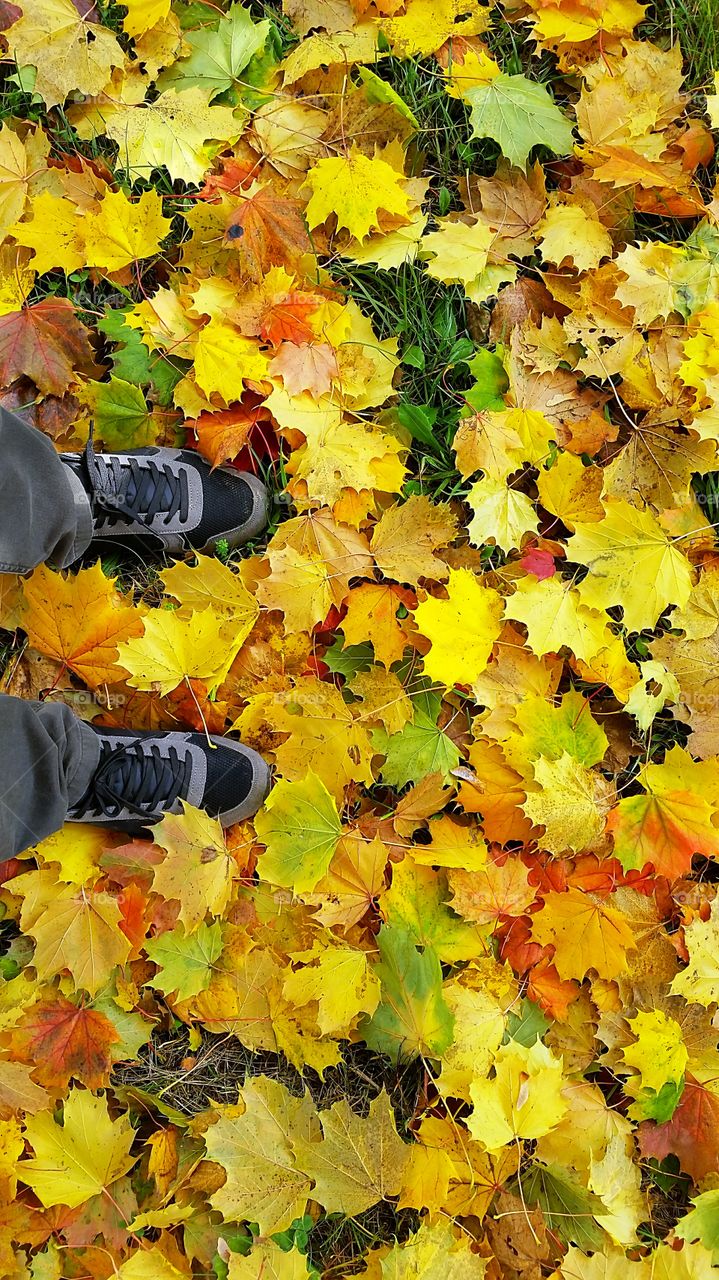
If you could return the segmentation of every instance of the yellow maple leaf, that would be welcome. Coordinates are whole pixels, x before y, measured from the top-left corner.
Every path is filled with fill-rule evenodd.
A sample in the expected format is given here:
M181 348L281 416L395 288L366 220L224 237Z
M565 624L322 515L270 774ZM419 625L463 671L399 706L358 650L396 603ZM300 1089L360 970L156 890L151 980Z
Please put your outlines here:
M361 244L354 244L342 249L342 256L359 265L372 264L384 270L396 269L406 262L414 262L417 256L420 242L426 226L428 214L411 214L411 220L405 225L385 234L379 233L372 235Z
M302 954L303 967L290 971L283 981L283 996L294 1006L298 1007L316 1001L318 1006L317 1021L322 1034L349 1037L359 1014L363 1012L372 1015L380 999L379 983L368 963L366 952L349 947L318 945L311 952Z
M32 1068L26 1064L2 1060L0 1064L0 1103L7 1114L7 1109L17 1112L22 1111L28 1114L34 1114L47 1108L49 1095L46 1090L36 1085L31 1076ZM18 1010L18 1021L21 1016L21 1010Z
M192 1216L193 1210L191 1206L181 1206L174 1203L162 1209L151 1210L138 1214L132 1218L129 1229L133 1231L138 1231L144 1228L162 1228L172 1226L184 1221ZM166 1131L161 1130L153 1135L152 1148L152 1154L156 1153ZM162 1177L163 1170L161 1165L152 1167L153 1160L150 1156L151 1165L150 1173L158 1179Z
M431 649L424 659L424 670L429 677L444 685L472 683L486 667L494 642L499 637L504 602L495 590L482 585L469 569L450 570L447 590L449 599L441 600L429 596L417 606L414 616L419 631L431 641ZM462 635L461 648L457 643L457 638Z
M700 394L714 399L713 390L719 383L719 359L717 351L717 338L719 334L719 306L713 299L707 306L692 316L689 327L689 335L683 343L684 359L679 370L679 376L686 385L696 388ZM708 412L712 412L713 406Z
M644 242L638 245L630 245L617 256L614 264L626 278L617 284L616 296L623 306L632 307L638 324L651 324L659 318L665 318L677 308L682 266L686 265L686 257L682 248L661 242Z
M692 585L691 565L682 552L664 532L650 510L639 510L623 500L606 499L606 517L601 521L588 524L577 522L576 531L569 544L569 555L580 563L588 566L590 572L580 587L581 598L590 608L604 609L617 605L622 605L625 626L632 632L654 627L661 613L671 604L683 606L687 603Z
M13 1117L5 1119L0 1119L0 1193L7 1204L17 1195L17 1166L18 1158L24 1151L24 1139L19 1121Z
M25 1135L35 1155L19 1165L19 1176L30 1186L44 1206L63 1205L74 1208L101 1194L131 1168L137 1158L130 1153L135 1134L127 1112L112 1120L106 1100L88 1091L73 1089L64 1104L62 1126L58 1124L50 1111L44 1111L28 1119L25 1126Z
M401 658L409 639L396 616L400 606L406 603L401 590L388 583L363 583L350 592L347 603L347 612L342 625L347 644L357 644L367 640L372 643L376 660L387 667Z
M129 11L123 20L123 28L127 35L134 37L142 36L168 15L170 11L171 0L124 0L122 7Z
M511 997L508 989L504 1002L498 999L494 991L480 982L475 986L471 985L472 970L468 970L469 980L466 985L458 980L443 984L443 994L454 1020L454 1039L443 1057L441 1075L436 1085L444 1098L454 1097L469 1100L471 1082L488 1074L504 1037L506 1025L505 1007L511 1005Z
M284 627L287 632L308 631L325 618L332 604L340 605L348 594L352 577L371 577L373 566L365 534L339 524L328 509L322 509L286 522L272 538L267 554L272 573L257 584L257 599L269 609L281 609L284 615Z
M172 354L184 359L192 359L199 322L188 314L188 304L172 288L160 288L148 298L137 304L126 313L126 324L140 333L144 344L153 352L171 349Z
M674 994L681 995L688 1001L708 1006L719 999L719 964L717 960L719 953L719 899L714 899L711 905L710 917L706 922L697 916L685 929L685 938L689 955L688 965L673 978L671 989Z
M420 577L428 577L438 582L446 579L449 571L436 552L450 544L457 534L457 520L446 506L432 503L426 495L412 495L405 503L394 506L385 511L373 529L371 541L371 552L377 566L385 577L416 585Z
M589 969L595 969L602 978L613 979L627 969L627 949L636 949L634 934L625 917L614 908L577 889L571 888L561 893L551 891L545 895L544 908L532 917L532 937L542 945L555 945L554 963L562 978L582 980Z
M31 262L31 255L25 248L9 244L0 245L0 316L21 310L34 285L36 274Z
M538 843L558 856L568 850L579 852L591 846L599 837L604 829L607 800L602 807L601 801L606 790L601 777L580 765L566 750L555 761L540 756L533 765L535 783L542 788L541 792L529 792L522 807L533 824L544 826L544 835L538 838Z
M9 50L20 66L30 66L36 69L35 90L50 108L62 104L70 93L76 90L87 96L99 94L109 80L112 68L123 66L124 56L116 37L105 27L81 18L71 0L33 0L32 6L5 32Z
M380 211L390 214L408 222L409 197L402 185L404 178L388 162L377 155L370 159L354 145L346 156L335 156L321 159L308 172L305 185L312 193L306 210L308 226L313 229L326 221L332 214L336 215L338 229L346 229L354 239L362 242L372 230L380 225Z
M480 546L491 541L506 551L514 547L520 547L524 536L538 532L538 524L533 504L525 494L507 485L503 480L487 475L471 487L467 499L473 511L473 517L468 526L468 534L473 545Z
M454 49L452 58L448 65L441 67L446 78L445 89L449 97L464 99L469 89L486 84L501 74L501 67L486 51L482 46L475 48L468 45L462 52L460 61Z
M141 1248L132 1253L120 1266L116 1274L117 1280L185 1280L184 1273L172 1264L157 1246L152 1246L146 1249Z
M318 142L327 126L324 113L309 103L296 99L278 99L263 104L254 114L253 127L262 147L263 154L278 172L288 177L295 176L305 172L314 158L322 152Z
M281 547L268 550L268 558L271 568L271 575L258 584L258 598L268 609L279 609L283 612L285 630L289 633L304 631L310 632L316 624L325 618L334 601L336 592L333 586L326 562L315 555L304 553L291 547Z
M582 42L590 40L600 32L614 32L629 35L645 13L645 8L634 0L606 0L600 5L577 3L568 11L566 5L560 1L542 9L535 15L534 32L540 40L550 42Z
M291 888L296 892L312 891L327 871L341 834L339 817L332 797L322 781L312 770L308 769L303 779L295 781L282 780L276 784L265 802L265 808L255 817L255 827L259 839L266 847L259 864L260 876L272 883Z
M446 814L435 819L429 824L428 831L431 837L431 843L427 845L417 844L411 853L416 864L451 868L461 868L469 872L478 871L485 867L487 860L487 846L479 828L475 826L461 825Z
M547 510L556 515L573 531L577 522L591 523L603 519L605 512L600 498L605 472L597 466L585 467L581 459L570 453L562 452L549 469L540 468L537 479L540 502Z
M295 1164L294 1139L318 1136L318 1123L314 1107L308 1096L296 1098L278 1081L262 1077L245 1084L240 1093L245 1113L238 1116L234 1108L220 1109L219 1119L207 1131L205 1136L208 1158L225 1169L227 1176L224 1185L210 1195L210 1201L227 1221L247 1220L258 1222L262 1235L282 1230L303 1213L312 1183L310 1177Z
M293 452L288 468L293 478L288 490L300 503L304 497L312 503L330 506L341 519L337 506L344 491L350 489L371 495L375 490L397 495L407 474L402 458L407 451L396 437L383 431L380 426L346 420L325 427L320 420L313 426L306 424L306 445ZM362 515L366 513L371 497L363 504Z
M166 591L180 602L178 616L186 618L211 606L216 613L232 620L244 640L252 628L259 614L259 607L255 597L245 586L240 575L213 556L197 554L193 567L186 562L179 562L162 572Z
M487 264L487 256L495 236L487 224L479 220L471 224L451 218L438 219L439 229L423 236L419 247L421 256L428 255L427 271L430 276L442 282L468 284L482 274Z
M107 832L101 828L87 824L65 824L60 830L46 837L34 847L34 853L42 860L43 864L58 863L58 880L76 885L83 885L96 880L100 874L98 865L100 857L107 845Z
M640 1074L641 1086L658 1094L667 1082L679 1082L683 1077L688 1060L688 1052L679 1022L657 1009L647 1013L640 1011L628 1020L631 1032L636 1036L636 1041L623 1049L624 1062L637 1068Z
M0 230L7 234L7 228L22 218L28 196L34 194L47 180L44 170L50 142L40 127L22 138L4 122L0 127Z
M268 361L255 339L246 337L233 325L223 320L212 319L199 332L195 349L195 377L198 384L207 395L218 393L226 402L241 399L246 380L261 379L267 374Z
M558 266L570 259L579 272L597 267L602 258L611 256L613 247L611 234L596 216L590 216L581 204L553 204L536 228L536 233L540 238L538 247L545 260Z
M126 603L115 588L113 579L106 578L98 561L92 568L81 570L73 576L63 576L43 566L37 568L30 579L23 583L22 625L35 648L59 661L76 674L91 688L116 681L123 673L118 663L118 645L130 637L140 635L143 626L141 614Z
M667 703L677 703L681 701L681 694L679 684L673 673L669 672L662 662L655 661L640 662L641 677L630 691L625 706L626 711L635 717L640 728L645 732L649 729L657 715Z
M455 1234L449 1225L425 1222L416 1234L403 1243L395 1243L380 1263L382 1280L483 1280L489 1265L489 1260L472 1251L471 1242L468 1236Z
M453 442L458 468L465 480L481 469L487 477L504 480L521 465L524 458L523 439L514 423L517 413L516 409L507 411L475 413L460 420Z
M86 265L85 222L78 207L72 201L44 191L32 200L32 221L18 223L8 229L17 243L33 250L32 268L40 274L60 267L68 274Z
M314 1179L313 1197L323 1205L327 1212L342 1211L354 1216L381 1200L399 1193L403 1172L409 1156L409 1148L398 1135L388 1096L384 1090L370 1103L368 1115L364 1118L358 1116L344 1099L320 1114L323 1137L321 1142L298 1141L295 1145L297 1165Z
M244 1257L236 1253L230 1254L227 1280L307 1280L307 1258L294 1249L287 1253L271 1239L256 1243L249 1256Z
M381 20L380 27L392 47L394 55L399 58L407 58L417 54L424 56L434 53L451 37L465 37L478 34L489 26L490 17L487 11L480 6L468 11L462 0L410 0L405 12Z
M243 121L230 107L209 104L210 92L194 87L182 91L168 90L151 103L140 105L110 101L99 106L88 104L70 109L72 121L83 139L106 135L119 145L117 165L134 177L149 178L153 169L166 166L172 178L191 183L201 182L221 144L235 142L243 130Z
M293 84L308 72L322 66L331 67L339 64L343 66L375 61L378 31L374 22L363 22L348 30L320 31L303 40L285 57L282 67L285 86ZM346 25L356 21L354 12L346 14Z
M497 1152L518 1138L535 1139L551 1131L561 1120L567 1105L562 1095L563 1077L562 1060L555 1057L539 1039L530 1047L511 1040L499 1049L495 1057L493 1078L473 1081L469 1089L473 1110L467 1122L471 1135L490 1153Z
M220 822L205 812L183 802L181 814L167 813L152 833L155 844L166 851L166 856L153 870L153 890L167 900L176 900L180 903L179 916L188 933L194 932L204 920L207 913L221 915L228 902L235 863L227 849Z
M374 330L370 319L363 314L355 301L350 298L335 322L322 330L327 342L334 346L338 365L337 388L345 404L355 411L382 404L393 392L393 378L399 364L397 355L398 341L395 336L380 340Z
M303 901L317 908L317 917L327 928L338 927L344 930L348 929L361 918L380 896L384 888L384 873L388 851L379 838L368 842L357 832L347 832L341 837L326 873L318 882L313 893L303 894Z
M23 896L21 923L23 930L35 939L34 965L39 980L52 977L66 969L71 973L74 989L83 989L93 995L108 982L115 967L125 962L130 951L130 943L120 929L121 914L115 898L103 891L96 891L88 886L60 885L51 869L44 869L15 878L12 889Z
M254 620L247 617L243 626L236 630L235 623L209 606L185 618L164 609L154 610L145 617L143 634L119 645L120 659L124 668L129 672L128 681L134 688L155 690L164 695L176 688L185 678L202 680L212 691L222 683Z
M100 202L97 212L87 221L86 236L86 264L113 272L135 261L153 256L160 251L160 243L170 232L172 220L163 216L161 196L153 190L143 192L136 203L132 203L122 191L113 192L108 190Z

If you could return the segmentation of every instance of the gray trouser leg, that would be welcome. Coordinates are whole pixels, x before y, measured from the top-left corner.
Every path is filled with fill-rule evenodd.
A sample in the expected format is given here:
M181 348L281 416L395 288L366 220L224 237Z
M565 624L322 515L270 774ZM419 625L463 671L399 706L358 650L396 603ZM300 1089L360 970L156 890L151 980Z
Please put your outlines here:
M67 567L83 553L90 541L92 532L92 517L90 505L80 481L61 461L50 440L38 430L27 425L17 415L0 408L0 571L26 573L47 560L58 568Z
M80 800L99 761L100 745L96 734L64 704L45 704L0 694L0 862L13 856L62 827L70 806Z

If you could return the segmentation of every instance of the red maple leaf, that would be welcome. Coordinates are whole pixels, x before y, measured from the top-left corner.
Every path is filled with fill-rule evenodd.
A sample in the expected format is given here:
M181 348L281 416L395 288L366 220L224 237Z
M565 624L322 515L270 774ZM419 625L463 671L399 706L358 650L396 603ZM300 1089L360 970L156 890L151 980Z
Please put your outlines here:
M12 1032L13 1051L18 1058L32 1064L38 1082L46 1087L64 1089L72 1076L93 1090L107 1083L111 1063L110 1048L121 1038L107 1017L91 1007L77 1006L58 994L54 999L43 1000L31 1008Z
M5 388L21 377L30 378L42 393L61 396L73 380L75 371L91 375L97 371L87 329L77 318L71 302L67 299L48 298L37 304L0 317L0 382Z
M719 1171L719 1097L692 1079L687 1078L683 1095L670 1120L660 1126L649 1121L643 1122L638 1129L639 1146L643 1156L661 1160L669 1154L676 1155L682 1167L696 1182Z

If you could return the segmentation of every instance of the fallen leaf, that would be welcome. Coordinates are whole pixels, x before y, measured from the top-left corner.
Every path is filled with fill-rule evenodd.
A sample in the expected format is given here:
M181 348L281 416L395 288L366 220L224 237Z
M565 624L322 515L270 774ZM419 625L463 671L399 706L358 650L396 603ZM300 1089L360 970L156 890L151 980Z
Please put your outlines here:
M72 1208L83 1204L93 1196L101 1194L132 1167L136 1158L129 1153L135 1135L126 1113L115 1120L111 1118L105 1098L74 1089L70 1094L63 1107L63 1126L58 1125L50 1112L42 1112L28 1120L25 1127L25 1135L35 1156L22 1162L20 1176L32 1189L44 1206L65 1205Z

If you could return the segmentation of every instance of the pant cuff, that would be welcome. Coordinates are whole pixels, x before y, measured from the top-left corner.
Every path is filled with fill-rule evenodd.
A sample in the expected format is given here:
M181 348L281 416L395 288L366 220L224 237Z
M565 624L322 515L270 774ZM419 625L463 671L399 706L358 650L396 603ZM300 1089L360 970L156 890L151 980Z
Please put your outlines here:
M101 751L99 736L87 725L78 719L75 726L80 736L80 749L76 767L71 778L67 778L68 807L71 807L79 801L85 793L91 778L99 763Z
M65 465L63 469L73 494L76 525L76 532L74 541L70 550L62 560L51 561L57 569L62 569L70 566L82 555L91 542L93 531L93 523L92 508L86 491L80 479L70 467Z

